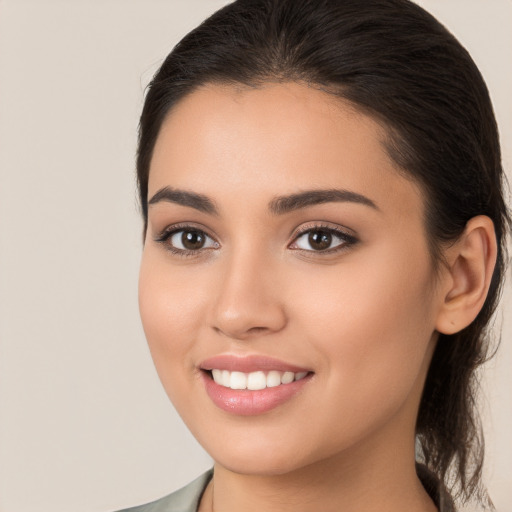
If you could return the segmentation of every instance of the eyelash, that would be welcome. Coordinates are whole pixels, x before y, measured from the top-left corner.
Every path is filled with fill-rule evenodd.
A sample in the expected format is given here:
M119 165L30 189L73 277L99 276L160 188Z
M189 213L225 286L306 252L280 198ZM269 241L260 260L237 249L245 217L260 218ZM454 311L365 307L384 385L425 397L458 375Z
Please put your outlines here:
M322 256L320 255L334 254L345 250L354 245L359 241L357 237L344 231L338 227L334 227L326 224L314 224L301 227L293 236L293 241L289 246L297 243L298 239L308 234L316 232L321 232L326 233L340 240L340 243L334 247L323 250L319 250L296 248L291 248L294 250L300 251L304 253L312 254Z
M181 232L191 232L200 234L214 241L218 246L219 244L205 230L190 224L178 224L165 228L155 239L156 243L161 243L169 251L173 254L182 257L190 257L197 256L200 251L211 249L209 248L201 248L196 250L184 249L180 249L173 246L168 242L172 236Z
M324 224L314 224L305 226L293 234L292 242L287 246L291 249L312 255L331 255L343 251L356 244L359 240L354 236L340 229ZM197 256L201 251L215 249L219 248L219 243L203 229L189 224L184 224L180 225L173 225L163 230L155 239L156 242L161 244L173 254L182 257L190 257ZM323 250L305 249L298 247L292 247L301 237L314 232L322 232L331 235L331 237L339 239L340 243L334 247ZM213 241L216 247L202 247L198 249L184 249L176 248L168 242L172 237L181 232L188 232L197 233L206 237Z

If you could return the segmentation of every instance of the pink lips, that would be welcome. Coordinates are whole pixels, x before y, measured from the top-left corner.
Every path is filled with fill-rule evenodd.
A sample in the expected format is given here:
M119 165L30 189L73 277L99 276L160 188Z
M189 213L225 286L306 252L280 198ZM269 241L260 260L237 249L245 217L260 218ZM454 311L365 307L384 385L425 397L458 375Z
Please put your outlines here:
M262 414L275 408L291 399L310 381L312 376L311 372L305 377L290 383L259 390L235 390L215 383L208 372L203 371L202 376L207 394L216 406L225 411L233 414L246 416ZM248 373L256 371L268 372L273 370L283 372L308 372L309 370L274 359L263 356L251 356L241 357L226 354L212 357L205 360L199 365L202 370L216 369Z
M263 371L280 371L284 372L289 371L296 373L309 371L308 369L289 364L282 361L264 356L253 355L241 357L232 355L225 354L212 357L205 360L200 364L200 368L206 370L217 369L242 372L247 373L260 370Z

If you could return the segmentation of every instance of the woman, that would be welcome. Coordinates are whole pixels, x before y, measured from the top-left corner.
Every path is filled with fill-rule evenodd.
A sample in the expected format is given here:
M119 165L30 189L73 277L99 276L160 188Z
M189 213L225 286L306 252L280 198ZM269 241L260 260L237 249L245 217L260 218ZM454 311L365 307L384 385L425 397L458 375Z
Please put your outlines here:
M455 511L454 498L491 505L480 481L483 453L479 425L475 412L475 370L486 359L488 340L484 332L497 302L503 275L509 217L503 198L499 140L486 86L467 52L434 18L407 0L239 0L216 13L177 44L151 82L141 118L137 167L145 237L139 289L141 316L151 352L163 386L188 427L215 461L214 468L182 491L131 511L318 511Z

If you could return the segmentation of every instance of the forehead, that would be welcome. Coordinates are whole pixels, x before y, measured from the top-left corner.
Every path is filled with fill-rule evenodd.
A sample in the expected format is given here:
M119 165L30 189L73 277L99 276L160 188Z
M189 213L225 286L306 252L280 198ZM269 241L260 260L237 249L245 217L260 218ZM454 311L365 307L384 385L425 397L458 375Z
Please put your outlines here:
M406 215L411 208L416 211L423 208L420 189L398 171L385 149L386 132L379 123L344 100L304 84L287 83L283 84L270 84L257 88L216 85L207 85L193 92L176 105L164 121L154 149L149 181L149 197L164 186L189 189L219 198L227 193L243 197L269 196L314 188L342 188L367 195L376 202L383 201L403 210Z

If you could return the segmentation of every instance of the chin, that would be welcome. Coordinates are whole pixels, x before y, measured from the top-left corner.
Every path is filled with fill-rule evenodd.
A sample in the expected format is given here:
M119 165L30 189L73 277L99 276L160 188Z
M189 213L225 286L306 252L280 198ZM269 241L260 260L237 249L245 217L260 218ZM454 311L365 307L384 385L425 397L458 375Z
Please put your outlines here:
M282 458L271 453L267 454L260 454L257 456L252 455L244 456L240 454L230 456L224 452L218 460L214 456L215 463L234 473L246 475L263 476L276 476L291 473L304 466L304 462Z
M287 430L285 434L277 436L267 432L267 436L261 431L248 429L245 436L236 435L240 432L226 433L213 440L211 435L197 435L197 439L203 447L217 464L234 473L247 475L268 476L276 476L288 474L306 467L338 451L338 447L331 446L317 447L312 446L308 447L303 438L299 438L300 431Z

